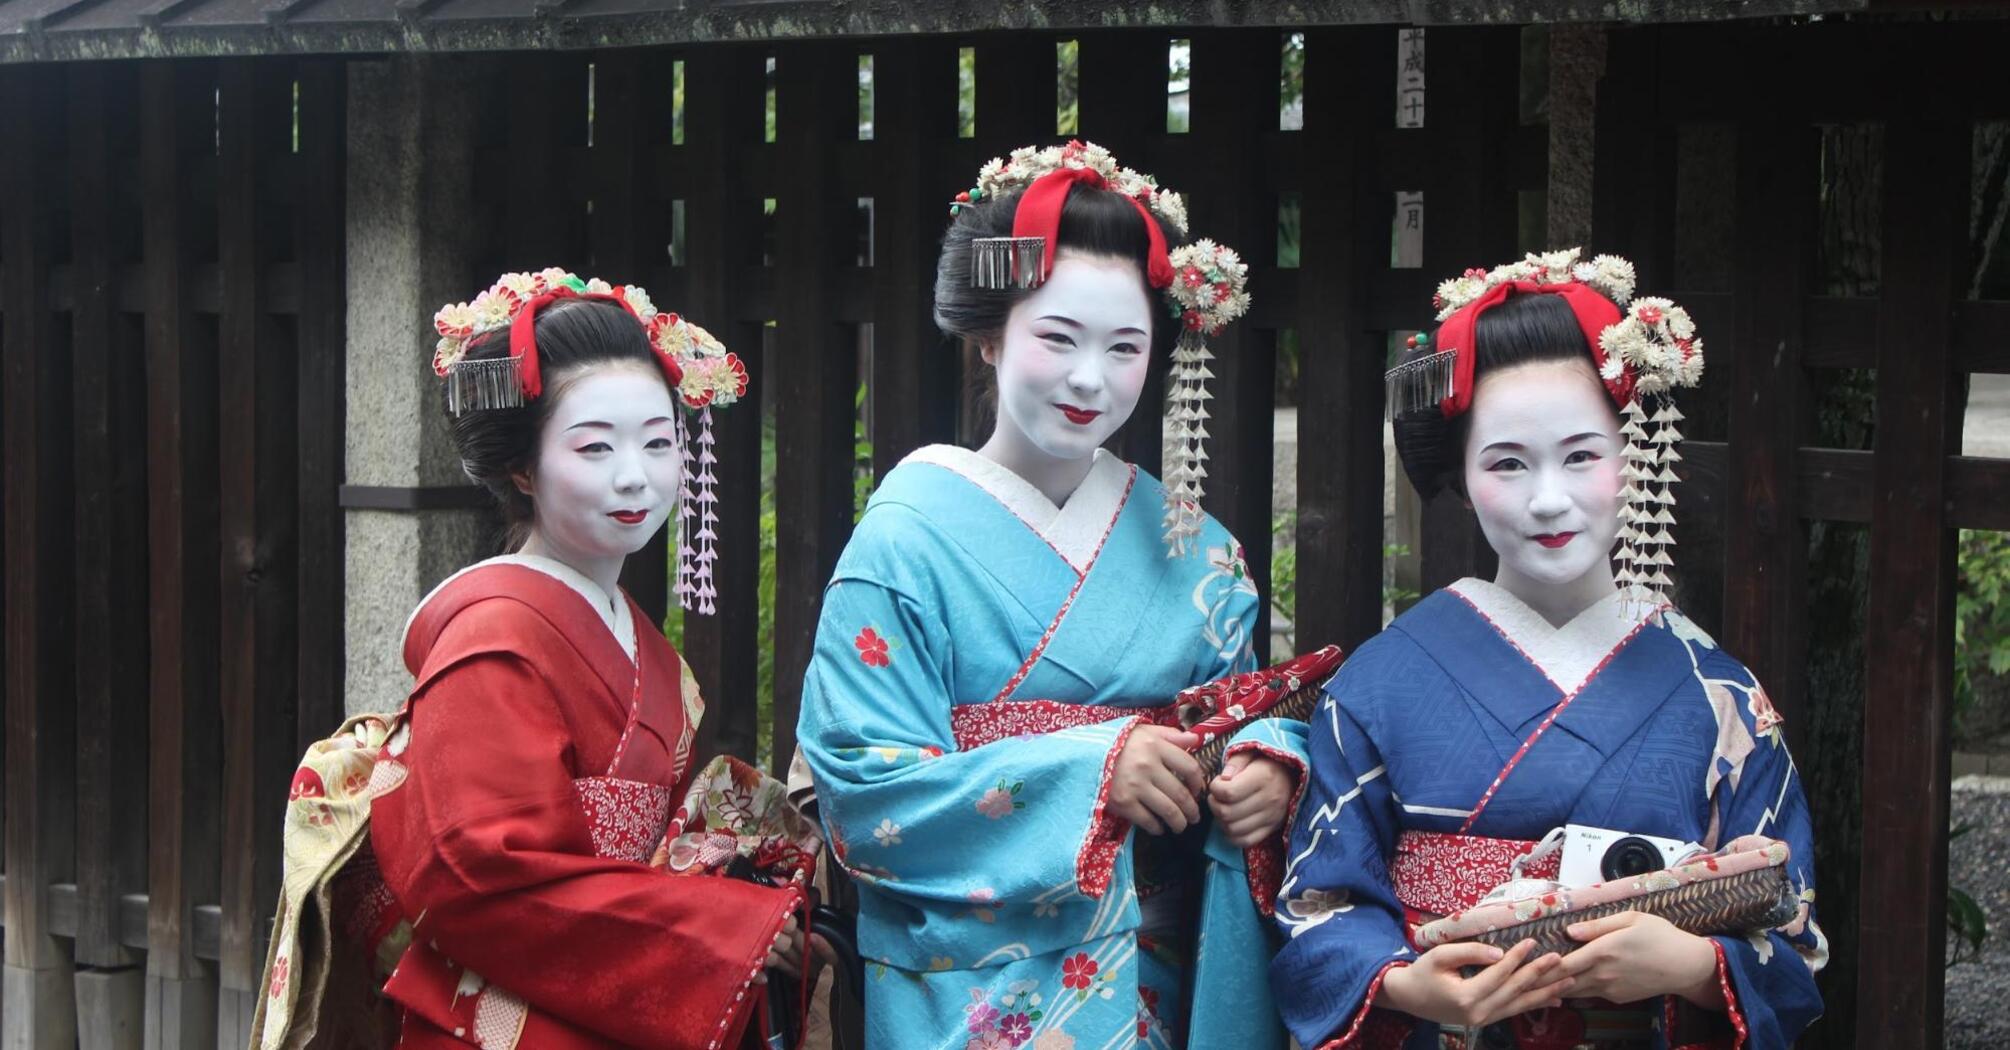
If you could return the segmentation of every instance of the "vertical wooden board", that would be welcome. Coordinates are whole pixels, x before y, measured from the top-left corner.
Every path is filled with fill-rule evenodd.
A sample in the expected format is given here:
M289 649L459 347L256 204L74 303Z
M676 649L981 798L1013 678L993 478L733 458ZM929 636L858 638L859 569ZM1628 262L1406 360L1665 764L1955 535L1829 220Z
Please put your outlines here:
M1818 149L1813 127L1803 119L1775 112L1740 123L1738 149L1738 243L1735 327L1730 347L1729 456L1724 526L1724 642L1761 680L1784 719L1790 747L1803 741L1807 640L1806 581L1807 533L1796 483L1796 453L1806 437L1808 392L1804 364L1804 309L1813 269ZM1687 573L1708 573L1706 565L1683 566ZM1765 65L1739 64L1760 71Z
M1597 89L1594 115L1593 250L1622 254L1635 264L1640 288L1667 288L1673 279L1675 188L1677 138L1671 125L1661 118L1656 85L1660 73L1663 27L1617 28L1609 33L1606 72Z
M1110 148L1122 165L1157 174L1154 160L1164 136L1166 101L1166 48L1170 33L1097 31L1080 34L1078 52L1079 138ZM1162 419L1169 362L1165 354L1154 354L1135 412L1115 439L1119 456L1156 476L1163 475Z
M1055 138L1056 72L1055 38L1044 33L1020 32L986 37L976 46L976 137L986 155L1002 155L1020 146L1049 143Z
M649 155L653 126L642 118L646 108L643 93L649 85L667 82L644 74L645 52L625 49L594 53L593 132L589 150L592 208L587 223L592 273L615 284L635 284L660 292L644 270L642 234L656 228L651 214L657 199L644 191L643 163ZM662 624L670 599L670 529L665 529L641 550L630 556L623 567L622 584L653 623Z
M1191 156L1208 159L1178 185L1189 194L1190 238L1210 237L1243 253L1245 262L1270 260L1276 238L1276 202L1261 189L1262 135L1275 126L1279 101L1277 77L1257 74L1278 61L1279 37L1275 29L1196 31L1191 42L1190 130L1180 148ZM1211 410L1206 506L1241 543L1249 571L1263 595L1252 640L1259 664L1267 664L1269 636L1274 395L1276 332L1253 329L1245 317L1208 340L1214 354ZM1307 637L1303 649L1323 642ZM1264 289L1251 287L1251 296L1264 295ZM1160 314L1159 323L1177 323Z
M334 58L311 58L297 65L299 100L299 177L294 220L301 303L296 325L298 450L295 489L298 520L298 714L294 753L302 753L309 741L331 734L343 717L344 637L343 513L336 498L343 479L346 401L346 293L345 166L347 61Z
M137 957L119 940L119 897L143 887L146 832L144 817L145 763L145 629L143 595L144 506L143 419L136 407L144 371L126 346L127 326L115 314L113 287L120 258L113 229L126 196L115 181L114 141L123 147L137 127L113 106L131 96L133 67L77 65L66 68L72 281L71 344L73 387L77 626L75 644L78 733L76 878L79 902L75 954L78 963L102 967L130 966Z
M578 272L586 261L571 256L578 221L584 217L584 204L574 207L577 194L566 178L567 161L574 150L584 147L583 115L586 103L585 59L574 53L522 53L509 56L507 153L512 159L536 158L535 162L510 163L507 168L505 270L536 271L554 265Z
M941 159L956 116L955 43L945 38L890 38L874 43L874 138L871 149L874 183L873 342L868 382L874 474L880 478L918 445L952 440L958 392L955 348L935 327L930 308L941 233L948 222L946 203L975 173L954 170Z
M731 279L749 255L758 266L762 201L744 191L737 174L743 156L763 147L765 54L757 48L715 45L685 52L685 145L671 150L685 197L684 299L678 304L658 303L662 308L679 309L710 330L751 365L748 397L731 409L715 413L718 489L718 557L714 564L717 615L684 614L684 650L709 705L696 745L700 754L729 753L753 762L758 749L757 697L760 663L768 655L759 651L760 480L762 384L775 381L762 367L763 326L739 320L744 291Z
M1382 526L1382 340L1366 327L1366 290L1381 264L1375 251L1385 243L1389 206L1374 176L1376 132L1394 119L1397 35L1391 27L1309 30L1306 35L1301 222L1301 259L1296 324L1301 346L1297 538L1298 599L1294 625L1301 646L1336 643L1351 650L1379 630Z
M223 994L218 1022L229 1033L248 1024L262 954L262 927L278 892L278 820L297 736L294 690L297 599L295 581L297 505L291 485L298 450L294 416L297 350L269 312L267 271L280 223L267 203L277 161L290 148L292 79L286 62L266 59L228 59L220 63L217 98L219 303L217 365L219 515L222 557L218 570L222 760L219 976Z
M1971 143L1969 125L1943 117L1893 120L1885 132L1882 292L1878 312L1878 376L1866 660L1864 744L1862 898L1878 905L1860 910L1861 943L1878 947L1860 956L1858 984L1860 1046L1925 1046L1942 1036L1953 639L1954 534L1945 509L1947 457L1959 449L1960 406L1951 355L1951 314L1967 249L1965 216Z
M214 348L193 315L194 207L183 187L213 139L214 68L200 62L144 63L140 83L142 210L146 318L144 332L148 391L150 730L149 796L148 963L150 1001L175 1016L175 1030L206 1044L215 1019L201 1011L215 997L198 990L209 976L194 954L193 908L217 893L218 829L216 775L221 756L215 742L218 665L217 378Z
M1394 182L1424 189L1426 207L1423 272L1431 282L1474 266L1489 268L1516 256L1516 204L1513 145L1518 125L1519 32L1511 27L1428 30L1427 129L1435 144L1430 170L1391 173ZM1442 493L1424 506L1420 532L1420 586L1427 593L1467 575L1491 575L1496 560L1468 506L1453 493ZM1429 302L1421 297L1411 308L1420 328L1433 324Z
M853 411L856 351L853 333L837 321L836 284L841 269L851 264L853 202L821 180L813 180L779 203L776 285L789 291L779 300L776 365L776 535L775 690L772 762L784 770L793 755L801 682L812 651L822 593L850 532ZM817 42L778 50L777 170L788 172L812 170L855 125L856 69L850 44Z
M74 851L75 749L73 562L70 426L62 407L71 401L71 358L49 306L49 271L59 232L53 220L64 205L63 186L43 159L59 155L62 73L48 67L18 66L0 72L0 138L11 145L0 158L0 193L9 204L0 214L0 254L4 254L4 328L0 328L0 374L4 374L5 508L5 700L8 728L5 758L5 960L8 989L36 987L33 1002L15 998L5 1017L7 1043L35 1046L62 1035L59 1014L70 1007L43 994L50 973L66 976L70 953L52 936L45 887L71 878Z

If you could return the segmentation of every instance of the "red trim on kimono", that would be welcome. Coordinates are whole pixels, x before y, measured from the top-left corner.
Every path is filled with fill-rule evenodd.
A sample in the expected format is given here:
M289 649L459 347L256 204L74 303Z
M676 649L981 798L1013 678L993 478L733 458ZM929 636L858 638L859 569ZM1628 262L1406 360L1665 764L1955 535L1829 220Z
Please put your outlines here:
M1084 565L1075 569L1077 579L1063 602L1031 652L1004 686L992 699L993 703L1004 701L1020 686L1038 664L1078 597L1123 513L1136 482L1136 468L1131 467L1122 494L1093 551ZM1054 544L1042 537L1051 549Z
M1131 821L1107 812L1113 769L1132 732L1146 720L1135 717L1119 731L1104 760L1096 799L1085 839L1077 854L1076 869L1078 891L1089 897L1098 899L1107 891L1112 878L1115 860L1132 828Z
M1664 1031L1670 1034L1671 1050L1739 1050L1748 1042L1749 1032L1730 975L1727 957L1723 945L1714 938L1710 939L1716 958L1716 974L1720 990L1726 1005L1725 1013L1734 1031L1729 1035L1712 1039L1675 1044L1672 1037L1678 1031L1679 1017L1688 1001L1676 996L1665 996L1663 1012Z
M1265 918L1272 918L1285 869L1284 859L1289 836L1309 784L1309 771L1303 758L1260 741L1248 740L1230 745L1224 752L1224 761L1238 753L1254 751L1283 765L1294 773L1295 785L1284 819L1277 832L1258 845L1244 848L1246 876L1252 900Z
M1415 1022L1406 1014L1389 1008L1375 1007L1374 1002L1387 976L1393 969L1410 965L1408 961L1393 961L1384 965L1370 984L1362 1004L1346 1031L1337 1037L1320 1044L1317 1050L1399 1050L1409 1037Z

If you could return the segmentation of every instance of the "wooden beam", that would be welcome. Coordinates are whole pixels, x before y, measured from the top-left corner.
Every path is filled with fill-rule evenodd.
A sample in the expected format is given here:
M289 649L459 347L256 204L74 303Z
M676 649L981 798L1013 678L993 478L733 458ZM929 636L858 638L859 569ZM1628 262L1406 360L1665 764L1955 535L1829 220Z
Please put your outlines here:
M130 220L113 169L114 142L126 147L139 131L128 107L113 104L130 97L138 72L132 67L78 65L67 69L74 299L71 308L75 450L78 621L76 635L78 747L76 961L95 967L126 967L139 961L120 938L119 907L121 895L144 887L146 854L145 781L130 774L146 763L145 605L145 503L144 420L145 369L134 345L131 319L117 314L113 302L117 223ZM128 658L104 660L106 639L125 639Z
M684 614L684 650L710 706L697 738L698 754L730 753L751 762L757 757L759 730L756 703L762 653L758 636L763 389L778 380L762 350L767 330L762 319L744 315L747 284L736 278L743 261L760 264L761 198L740 185L737 167L748 153L774 148L763 144L764 51L750 46L691 50L686 59L685 145L674 150L685 201L685 298L679 308L718 336L750 363L749 396L732 409L716 413L719 539L714 575L720 597L717 616Z
M1885 137L1882 292L1877 326L1879 353L1867 633L1864 743L1862 899L1876 904L1861 911L1861 943L1877 947L1861 957L1857 989L1864 1046L1925 1046L1942 1036L1953 645L1954 534L1945 506L1948 456L1959 446L1960 416L1952 357L1951 304L1961 295L1958 275L1967 251L1964 201L1969 177L1970 127L1953 119L1901 119L1887 125Z
M776 387L776 568L774 696L771 765L777 772L785 770L794 755L802 676L809 665L823 592L852 528L853 392L858 379L856 332L834 321L834 274L852 263L852 200L816 179L808 179L778 204L777 283L790 291L780 304L774 372ZM783 171L810 172L855 123L856 67L844 54L813 45L794 45L777 49L777 159Z
M1813 269L1818 150L1812 125L1790 114L1775 113L1739 123L1737 208L1739 237L1736 265L1737 294L1728 365L1730 370L1729 442L1740 454L1729 458L1724 527L1724 641L1763 683L1785 720L1790 746L1804 741L1807 622L1805 614L1807 535L1799 507L1795 454L1805 437L1808 394L1802 359L1803 308ZM1705 566L1686 566L1688 572L1707 572Z
M31 66L0 70L0 138L10 145L0 157L0 256L8 260L0 297L4 320L0 349L4 445L5 697L5 866L11 877L4 892L6 1006L0 1036L8 1046L66 1046L75 1033L68 946L59 944L50 930L46 885L69 879L73 862L75 801L75 728L72 572L73 529L69 422L63 409L71 401L69 348L57 344L57 330L47 303L48 266L56 250L53 219L63 199L62 184L44 161L54 141L61 75L50 69Z
M948 220L946 203L975 172L959 172L940 160L953 137L956 114L956 48L953 40L897 38L874 46L874 246L870 300L873 313L873 341L868 380L869 418L875 476L880 479L908 453L923 444L953 440L959 380L956 349L936 328L930 311L940 238Z
M1278 66L1280 34L1270 29L1198 31L1191 38L1190 127L1186 153L1208 161L1195 167L1187 184L1193 237L1207 236L1261 259L1271 260L1276 239L1276 200L1256 190L1261 135L1276 123L1262 120L1279 109L1278 77L1263 73ZM1259 604L1252 642L1258 665L1267 665L1270 621L1276 334L1239 321L1208 341L1214 354L1212 393L1206 507L1240 541L1251 577L1266 600ZM1172 323L1161 313L1159 323Z
M1383 529L1382 382L1385 336L1372 330L1365 318L1369 282L1387 263L1377 249L1386 244L1393 201L1374 186L1373 130L1395 119L1398 30L1377 28L1311 30L1306 33L1300 264L1297 277L1299 311L1294 321L1300 343L1297 559L1298 601L1293 620L1300 649L1334 642L1351 650L1380 630Z
M147 372L150 710L149 714L148 1045L184 1049L215 1045L215 979L197 957L193 922L196 905L217 893L219 848L217 771L223 759L216 743L218 675L217 476L217 381L215 348L194 319L188 278L197 232L185 181L192 156L212 142L215 91L212 66L196 63L161 63L142 66L139 104L141 115L142 246L146 279L145 355Z

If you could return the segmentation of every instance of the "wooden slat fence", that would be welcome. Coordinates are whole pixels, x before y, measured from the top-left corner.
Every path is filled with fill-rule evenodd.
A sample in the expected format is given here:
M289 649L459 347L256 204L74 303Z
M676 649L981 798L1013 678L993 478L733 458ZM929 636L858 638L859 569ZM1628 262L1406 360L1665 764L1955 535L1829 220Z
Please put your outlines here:
M469 290L501 271L555 265L634 280L756 362L753 394L774 406L776 602L773 651L758 636L760 412L721 413L719 615L685 619L685 648L712 703L703 745L787 763L821 587L849 533L859 384L872 470L882 473L917 445L967 434L966 361L934 331L926 306L947 202L988 156L1058 137L1051 82L1060 42L1079 41L1079 133L1188 194L1195 229L1234 245L1251 264L1256 310L1217 344L1210 507L1242 540L1259 582L1271 566L1272 389L1286 332L1298 341L1297 640L1357 645L1380 627L1384 529L1380 375L1393 334L1427 324L1435 280L1516 253L1519 194L1544 189L1547 133L1520 120L1521 29L1432 27L1426 126L1396 128L1397 26L1307 29L1302 130L1279 129L1279 28L1192 29L1188 130L1167 132L1167 30L1031 32L433 58L476 80L475 157L465 188L481 211L458 275ZM275 57L0 68L0 407L5 429L6 1032L39 1046L66 1037L69 972L145 969L157 1046L242 1046L278 872L278 818L292 760L342 715L342 455L345 405L345 227L347 121L347 59ZM1938 1029L1947 760L1949 528L2010 526L2010 467L1957 457L1950 397L1958 371L2010 370L2010 303L1957 301L1953 170L1965 171L1967 122L2005 113L2005 88L1968 71L1926 88L1930 50L2010 44L1999 28L1910 27L1900 48L1874 47L1861 26L1724 26L1614 30L1598 118L1596 246L1634 256L1645 288L1668 288L1675 254L1675 126L1685 121L1735 122L1741 156L1735 286L1686 295L1731 382L1728 440L1691 444L1694 519L1725 536L1725 638L1770 684L1792 723L1804 708L1806 518L1870 522L1877 615L1870 680L1908 702L1869 705L1863 893L1881 895L1863 935L1887 947L1860 967L1863 1045L1924 1045ZM1812 283L1813 126L1834 119L1888 119L1884 294L1874 300L1819 297ZM1807 369L1878 367L1883 434L1876 452L1804 449ZM1420 555L1426 587L1487 568L1488 554L1464 508L1447 498L1425 508ZM1422 265L1396 269L1390 249L1396 192L1424 194ZM669 604L662 546L630 565L629 586L653 615ZM1156 468L1160 441L1149 400L1121 440L1126 455ZM975 50L975 137L958 133L960 48ZM1280 266L1276 218L1287 195L1299 201L1300 258ZM351 506L437 506L433 495L357 489ZM774 660L773 719L763 727L752 702L762 662ZM857 107L862 55L871 65L870 138ZM1818 62L1830 43L1867 64ZM1748 110L1752 91L1784 103Z

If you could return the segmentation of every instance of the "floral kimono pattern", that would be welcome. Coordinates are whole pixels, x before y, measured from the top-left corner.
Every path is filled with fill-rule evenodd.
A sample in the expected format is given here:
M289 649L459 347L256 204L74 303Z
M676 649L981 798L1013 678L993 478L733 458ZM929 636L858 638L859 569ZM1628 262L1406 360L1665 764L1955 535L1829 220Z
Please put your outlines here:
M1179 690L1253 667L1250 633L1259 600L1232 536L1208 519L1200 555L1168 559L1160 536L1161 496L1157 480L1103 453L1066 507L1055 508L1020 478L968 451L940 446L922 449L889 474L869 505L826 593L813 659L804 684L800 738L835 854L860 883L859 948L868 959L866 1035L871 1046L960 1048L1283 1045L1264 975L1270 940L1249 888L1244 854L1207 828L1175 839L1139 836L1106 809L1109 769L1136 725L1161 721ZM1293 763L1302 762L1304 723L1267 720L1240 731L1229 751L1258 748Z
M1579 1030L1559 1044L1743 1047L1787 1047L1821 1012L1814 974L1826 960L1827 944L1813 917L1813 847L1807 806L1774 709L1752 674L1673 608L1627 610L1617 593L1558 629L1494 584L1468 578L1425 599L1348 658L1312 718L1310 792L1294 823L1276 920L1288 940L1271 966L1279 1007L1302 1046L1440 1046L1438 1028L1373 1004L1385 973L1417 958L1411 936L1419 919L1472 906L1514 859L1553 828L1573 823L1694 842L1713 850L1749 834L1786 843L1789 877L1803 901L1799 916L1782 928L1748 937L1714 937L1727 1013L1710 1016L1672 1000L1615 1021L1594 1004L1576 1012L1588 1025L1615 1024L1610 1044ZM1515 1024L1520 1046L1547 1046L1534 1029L1557 1019Z

